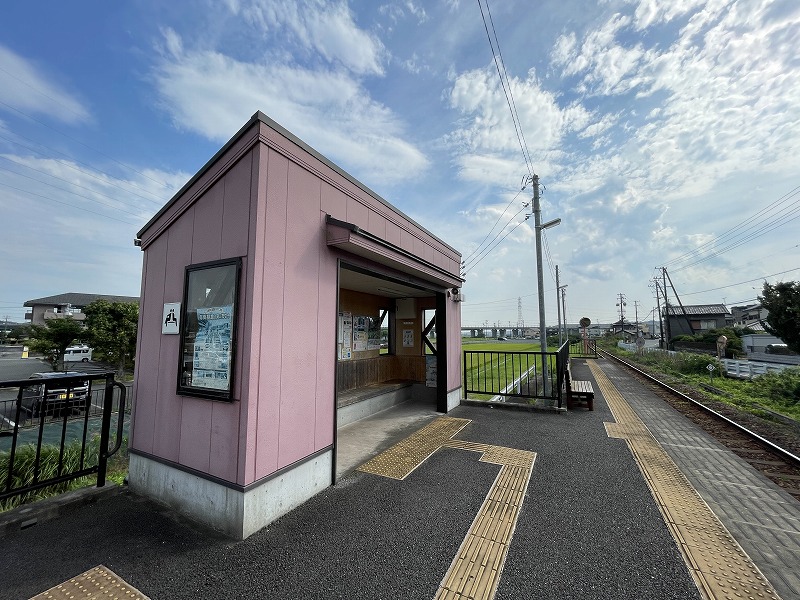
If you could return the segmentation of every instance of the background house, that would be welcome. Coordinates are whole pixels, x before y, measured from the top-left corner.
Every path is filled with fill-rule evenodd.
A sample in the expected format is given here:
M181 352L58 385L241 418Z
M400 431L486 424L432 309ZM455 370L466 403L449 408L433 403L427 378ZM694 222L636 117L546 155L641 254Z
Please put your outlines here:
M84 320L83 308L96 300L102 299L110 302L139 303L139 297L78 293L65 293L26 301L23 306L31 308L31 311L25 314L25 319L33 325L44 325L46 320L68 316L79 321Z
M733 324L751 328L762 332L763 328L761 322L766 319L768 315L768 311L759 304L753 304L744 306L735 306L731 308L731 312Z
M696 335L711 330L733 325L733 318L726 306L722 304L698 305L670 306L666 307L666 319L668 323L668 331L671 338L681 335Z

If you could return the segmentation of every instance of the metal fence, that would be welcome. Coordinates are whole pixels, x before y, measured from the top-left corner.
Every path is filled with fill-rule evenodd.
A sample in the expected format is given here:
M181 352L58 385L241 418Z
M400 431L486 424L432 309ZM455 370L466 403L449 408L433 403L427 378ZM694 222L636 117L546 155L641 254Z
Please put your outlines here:
M500 402L535 404L537 400L561 408L564 373L569 357L569 346L565 343L557 352L510 352L488 351L463 351L463 362L464 390L467 399L471 399Z
M86 375L58 375L51 378L35 380L31 379L0 382L0 500L23 494L97 473L97 487L105 486L107 461L121 446L126 418L126 387L115 380L113 371Z
M578 342L572 343L569 346L569 356L575 358L598 358L597 345L597 341L594 339L584 339Z

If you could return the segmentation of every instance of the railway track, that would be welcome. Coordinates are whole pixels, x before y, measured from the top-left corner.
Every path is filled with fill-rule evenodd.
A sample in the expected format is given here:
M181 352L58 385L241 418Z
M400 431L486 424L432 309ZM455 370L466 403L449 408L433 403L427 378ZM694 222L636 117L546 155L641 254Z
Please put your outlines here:
M800 502L800 429L765 420L721 402L704 398L702 393L692 390L681 390L665 383L634 365L608 352L600 351L603 357L621 364L657 395L696 424L795 498Z

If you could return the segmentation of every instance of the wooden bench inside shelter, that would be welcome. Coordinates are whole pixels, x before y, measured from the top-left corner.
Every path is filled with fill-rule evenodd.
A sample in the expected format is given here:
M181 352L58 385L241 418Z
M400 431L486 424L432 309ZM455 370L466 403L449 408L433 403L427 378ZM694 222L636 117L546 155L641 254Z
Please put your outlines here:
M589 410L593 411L594 390L591 382L583 380L573 380L571 375L570 364L568 361L565 373L565 381L567 400L567 408L572 410L576 402L585 402Z

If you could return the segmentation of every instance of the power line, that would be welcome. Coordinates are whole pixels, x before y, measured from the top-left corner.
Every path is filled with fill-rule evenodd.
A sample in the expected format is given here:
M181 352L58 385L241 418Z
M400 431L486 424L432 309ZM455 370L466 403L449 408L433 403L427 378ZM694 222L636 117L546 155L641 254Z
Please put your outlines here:
M127 164L101 151L96 149L69 135L36 118L31 116L20 110L0 100L0 104L17 113L77 143L109 159L123 167L132 171L162 186L167 189L172 189L166 183L155 179Z
M697 258L694 262L672 269L675 272L685 269L720 255L744 244L800 217L800 205L792 209L800 200L795 200L789 206L785 206L772 215L768 214L800 193L799 185L747 219L722 234L690 251L685 253L666 262L664 266L675 264ZM717 250L712 249L718 245L722 245Z
M87 116L78 112L66 105L61 101L50 96L41 90L10 72L0 67L0 71L1 71L29 88L55 103L61 109L65 109L83 119Z
M683 293L682 296L687 296L700 294L715 291L749 283L765 280L766 278L781 275L795 271L800 270L800 267L791 269L780 272L762 276L757 278L733 284L723 286L707 290L700 291L688 293Z
M18 176L26 178L36 182L73 195L77 196L118 211L138 217L138 214L101 201L65 188L63 188L28 175L14 171L5 167L0 166L0 170L6 171ZM66 182L101 196L114 200L114 198L79 185L67 181L59 177L50 175L52 177ZM47 173L28 167L35 171L48 175ZM18 165L13 161L8 161ZM0 157L6 160L5 157Z
M473 262L469 265L465 266L466 269L464 273L465 275L467 273L480 263L489 253L499 245L512 233L521 225L528 219L527 215L524 220L518 223L510 230L498 241L494 245L489 247L484 251L483 256ZM495 237L495 239L502 233L502 229ZM524 210L524 206L523 208L517 214L523 210Z
M534 176L532 161L525 139L522 127L513 97L511 86L502 56L502 54L491 14L489 7L488 0L484 1L494 37L494 41L497 48L497 53L494 52L494 46L492 43L492 38L487 27L486 20L480 0L478 0L479 6L495 64L511 115L518 141L530 176Z
M2 159L19 166L66 183L69 185L85 190L91 193L108 199L117 202L122 201L118 198L68 180L62 177L17 161L9 159L8 157L0 155L0 159ZM75 193L44 181L20 173L7 168L0 167L2 169L17 175L31 179L45 185L49 185L56 188L71 193ZM125 212L128 212L118 208L116 209ZM110 205L106 205L115 208L117 208Z
M124 181L75 158L19 134L15 132L15 135L46 148L51 152L69 158L67 161L49 156L42 151L22 143L16 140L0 135L0 139L4 139L9 142L36 153L48 160L53 160L69 168L100 181L106 185L118 188L128 194L131 194L150 202L161 205L164 203L164 199L157 194L130 181ZM141 195L126 189L120 185L105 180L96 174L77 167L74 163L81 164L104 175L110 179L138 189L149 194L155 198L147 198Z
M46 196L39 194L1 182L0 185L24 193L60 204L86 212L107 218L112 220L131 225L136 225L137 223L121 219L120 219L81 207Z
M479 251L481 247L491 234L494 230L497 224L502 218L505 214L508 209L519 196L526 188L527 184L520 189L520 190L512 199L505 208L503 212L497 219L490 230L485 237L474 251L463 260L468 261L471 257ZM509 224L507 223L503 226L503 230Z

